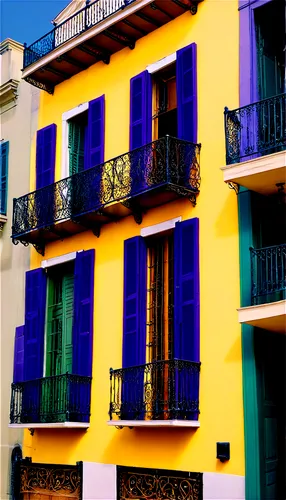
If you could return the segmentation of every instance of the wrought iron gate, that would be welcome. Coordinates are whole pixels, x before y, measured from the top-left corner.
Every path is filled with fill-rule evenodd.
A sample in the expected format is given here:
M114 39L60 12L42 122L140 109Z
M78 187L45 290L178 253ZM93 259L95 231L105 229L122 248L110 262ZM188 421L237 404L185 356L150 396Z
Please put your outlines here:
M197 473L177 471L139 468L133 468L117 466L117 500L127 500L131 499L136 500L202 500L202 473Z

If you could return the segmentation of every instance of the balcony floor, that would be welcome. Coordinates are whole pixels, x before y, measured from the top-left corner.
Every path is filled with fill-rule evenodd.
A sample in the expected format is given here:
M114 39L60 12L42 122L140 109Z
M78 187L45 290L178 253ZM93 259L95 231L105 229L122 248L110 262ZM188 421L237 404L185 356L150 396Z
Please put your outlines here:
M190 199L194 197L197 192L185 189L180 193L175 185L166 184L150 189L131 198L113 202L99 210L90 211L72 219L65 219L54 224L42 228L38 228L22 234L12 235L13 242L29 243L39 247L44 251L45 244L58 240L60 240L87 230L92 230L96 236L99 236L101 226L111 222L117 222L121 219L128 216L133 215L137 223L141 223L142 216L147 210L175 200L183 196L189 195Z
M261 194L265 195L269 195L277 193L277 188L276 184L281 183L285 183L286 177L286 150L280 152L258 157L253 159L234 164L228 165L221 168L223 172L224 182L229 183L234 183Z
M243 323L269 331L277 333L286 333L286 300L282 300L277 302L255 305L238 309L239 322Z
M48 428L52 429L59 428L63 429L64 428L83 429L87 429L90 427L90 423L74 422L59 422L57 423L29 423L9 424L8 427L11 428L24 428L33 429Z
M196 428L200 427L200 422L193 420L111 420L107 421L108 426L123 427L130 427L128 428L137 427L146 428L155 427L153 428L164 427Z

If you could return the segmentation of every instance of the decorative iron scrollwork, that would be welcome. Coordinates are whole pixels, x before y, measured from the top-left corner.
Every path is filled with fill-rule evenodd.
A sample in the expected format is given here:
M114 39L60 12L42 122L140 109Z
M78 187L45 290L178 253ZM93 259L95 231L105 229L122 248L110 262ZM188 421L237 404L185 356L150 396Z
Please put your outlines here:
M81 477L78 468L75 466L66 466L39 464L31 464L27 465L21 465L20 470L21 481L20 488L21 493L42 493L46 491L47 494L58 494L72 496L78 499L81 487Z
M161 470L137 468L118 467L118 500L125 500L133 499L140 500L151 500L155 499L166 500L202 500L202 473L196 473L166 470Z
M153 420L160 419L171 420L175 419L194 420L198 418L199 410L198 389L199 385L200 363L176 359L153 362L138 366L114 370L110 370L110 406L109 410L110 420L114 416L119 418L118 426L121 420Z

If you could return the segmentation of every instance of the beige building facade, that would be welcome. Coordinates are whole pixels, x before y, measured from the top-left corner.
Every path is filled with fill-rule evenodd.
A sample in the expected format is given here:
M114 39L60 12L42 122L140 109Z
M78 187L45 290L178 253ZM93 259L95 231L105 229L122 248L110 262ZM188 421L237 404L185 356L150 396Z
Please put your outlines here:
M39 96L39 91L20 79L23 62L23 45L11 39L5 39L0 45L0 69L1 75L0 98L0 132L1 164L0 257L1 255L0 272L1 362L1 483L0 499L4 500L10 498L11 492L10 484L11 462L11 454L14 447L22 442L22 431L8 428L9 419L10 397L11 393L10 389L13 378L13 358L15 327L24 324L24 286L25 272L29 267L29 250L21 245L13 246L11 239L11 233L13 206L13 198L20 196L23 191L29 190L30 146L32 138L37 127L37 119Z

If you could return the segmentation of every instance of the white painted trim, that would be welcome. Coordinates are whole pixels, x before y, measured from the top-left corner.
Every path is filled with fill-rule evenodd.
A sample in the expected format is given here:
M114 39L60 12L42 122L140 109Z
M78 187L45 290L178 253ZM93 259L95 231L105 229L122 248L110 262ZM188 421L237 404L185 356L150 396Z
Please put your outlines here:
M158 61L147 66L147 71L151 74L155 73L165 67L176 61L176 52L175 52L171 54L170 55L163 58Z
M167 221L150 226L141 229L140 234L142 237L146 237L166 231L174 228L176 223L181 221L182 219L180 215L179 217L171 219Z
M89 102L84 102L73 108L68 111L64 112L62 115L62 120L65 121L66 121L80 114L85 111L87 111L89 107Z
M203 500L245 500L245 477L240 475L228 474L217 473L203 472Z
M22 78L25 78L44 66L61 55L91 38L109 28L114 24L121 21L127 17L130 16L146 6L153 2L153 0L138 0L135 2L130 4L126 7L118 12L102 21L80 35L66 42L55 49L46 56L37 61L23 70Z
M89 106L89 102L85 102L80 104L74 108L62 114L62 161L61 176L61 180L69 176L69 166L68 143L68 120L88 110Z
M75 260L77 252L72 252L56 257L52 258L42 261L41 266L41 267L45 269L51 267L58 265L63 264L70 261Z
M200 427L200 422L192 420L111 420L107 421L108 426L125 427L189 427L196 428Z
M82 500L116 500L117 496L117 465L92 462L83 462L82 465L83 469L82 492Z
M8 424L9 429L10 428L26 428L30 429L41 428L72 428L87 429L91 426L90 425L89 423L76 422L60 422L58 423L30 423L12 424Z

